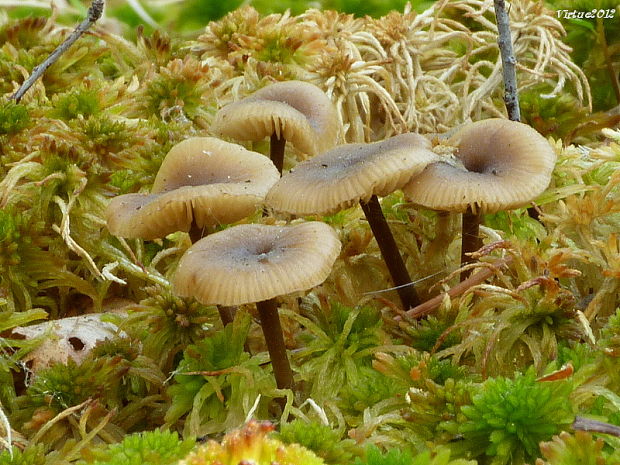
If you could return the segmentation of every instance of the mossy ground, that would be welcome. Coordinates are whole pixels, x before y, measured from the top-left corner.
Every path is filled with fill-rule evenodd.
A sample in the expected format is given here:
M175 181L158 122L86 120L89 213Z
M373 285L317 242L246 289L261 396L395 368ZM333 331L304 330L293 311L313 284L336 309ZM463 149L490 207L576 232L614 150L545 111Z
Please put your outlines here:
M174 463L199 441L216 440L253 418L277 423L280 438L263 439L266 429L252 430L270 461L276 440L301 444L317 454L291 446L278 458L300 463L358 464L577 463L586 449L591 463L619 463L620 442L613 436L571 431L570 424L577 414L620 426L620 133L609 66L618 71L618 23L564 23L538 1L518 0L511 11L525 121L547 136L559 156L550 186L535 202L536 219L525 209L485 216L485 247L475 266L485 268L503 260L487 280L441 302L426 319L414 320L403 314L374 240L358 208L320 219L337 229L344 248L328 281L308 293L280 299L280 313L297 383L282 411L253 307L241 307L234 324L222 329L216 309L172 294L169 279L190 241L184 232L153 241L119 239L107 231L102 213L112 195L148 191L164 156L174 144L190 136L207 135L217 109L276 80L299 79L317 84L331 98L344 125L342 143L379 140L401 132L443 133L465 122L504 114L492 8L473 0L438 2L423 14L401 9L375 18L318 10L268 15L244 6L186 36L142 29L125 37L97 27L80 39L17 104L8 98L23 80L68 34L58 21L15 10L0 12L0 415L0 464ZM383 199L383 208L424 301L458 282L459 222L408 204L398 192ZM16 328L101 311L119 330L118 336L100 343L81 363L59 362L33 373L31 359L43 337L25 340ZM197 449L184 463L205 463L237 456L227 448L225 444ZM608 48L600 59L586 59L579 37L597 51L603 37ZM285 162L291 168L300 154L289 148ZM258 212L245 222L274 222ZM156 10L148 10L156 21L165 21Z

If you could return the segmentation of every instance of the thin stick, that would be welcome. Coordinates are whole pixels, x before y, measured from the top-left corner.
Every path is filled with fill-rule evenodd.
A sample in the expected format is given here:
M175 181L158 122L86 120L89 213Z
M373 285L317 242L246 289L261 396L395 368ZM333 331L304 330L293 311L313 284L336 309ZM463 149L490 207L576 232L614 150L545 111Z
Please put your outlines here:
M580 416L576 416L574 421L571 426L574 430L578 430L590 432L594 432L608 434L618 437L620 437L620 427L615 425L591 419L585 418Z
M480 284L493 275L496 270L511 263L513 257L507 257L509 258L499 260L493 264L493 268L484 268L448 290L447 294L452 298L461 295L470 288L476 285ZM407 316L418 319L423 317L431 313L437 308L438 308L444 299L445 293L442 293L415 307L406 312Z
M513 49L508 14L504 0L494 0L494 5L499 37L498 38L498 44L500 51L502 62L504 86L505 87L504 100L510 121L521 121L518 97L516 71L516 60Z
M18 102L28 90L45 72L51 65L55 63L64 52L93 24L100 18L103 12L104 4L104 0L93 0L88 12L87 18L79 24L73 32L69 35L65 41L61 44L49 55L47 59L33 69L32 73L20 87L10 98Z
M516 65L517 61L514 54L509 21L509 17L504 0L494 0L494 6L498 30L498 44L500 51L502 62L503 77L505 90L504 95L504 100L507 110L508 116L510 120L520 122L521 119L516 72ZM539 211L535 208L531 207L527 209L529 217L539 220Z

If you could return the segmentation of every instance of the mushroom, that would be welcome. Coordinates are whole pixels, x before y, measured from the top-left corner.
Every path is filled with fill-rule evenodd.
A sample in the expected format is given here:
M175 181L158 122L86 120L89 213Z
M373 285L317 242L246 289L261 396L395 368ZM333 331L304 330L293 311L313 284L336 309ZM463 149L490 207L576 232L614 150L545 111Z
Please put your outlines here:
M272 163L261 154L249 151L241 146L210 137L193 137L185 140L174 146L166 156L156 176L151 193L134 193L117 196L110 201L105 213L108 228L111 233L120 237L150 239L160 238L177 231L189 232L193 242L201 237L204 228L238 221L254 212L269 188L280 176Z
M201 239L189 248L181 259L172 279L174 291L181 296L193 296L202 304L235 305L256 303L268 349L271 359L278 388L287 389L293 387L293 376L287 355L277 310L276 297L311 288L323 282L330 273L332 266L340 251L341 244L332 228L322 222L306 222L290 226L279 226L252 224L234 226Z
M461 264L470 261L469 253L479 249L482 244L479 234L479 226L482 214L517 208L525 205L544 191L549 184L556 159L555 151L545 138L531 127L521 123L503 119L489 119L465 125L448 138L446 144L457 147L454 160L442 160L429 165L403 188L406 198L419 205L436 210L463 213ZM467 273L461 273L461 279L465 279Z
M240 140L258 141L270 136L270 157L280 173L282 172L285 145L288 140L300 151L311 156L329 149L335 145L340 133L340 124L338 116L331 102L324 92L315 85L300 81L286 81L275 83L261 89L241 100L230 104L219 110L211 127L212 133Z
M405 310L420 303L390 229L382 212L377 196L385 196L406 184L412 176L423 170L426 165L440 158L430 150L430 142L422 136L412 133L395 136L386 140L369 144L344 144L311 159L300 163L273 185L265 198L265 203L276 210L298 215L329 214L345 209L359 202L376 239Z

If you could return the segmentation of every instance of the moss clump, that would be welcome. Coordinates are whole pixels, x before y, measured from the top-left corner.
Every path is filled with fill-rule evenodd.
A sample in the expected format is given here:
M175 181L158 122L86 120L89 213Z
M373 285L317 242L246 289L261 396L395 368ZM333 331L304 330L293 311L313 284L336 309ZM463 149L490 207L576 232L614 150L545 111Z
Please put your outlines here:
M573 420L569 405L570 384L564 381L554 382L538 382L532 369L525 374L519 374L513 379L501 377L488 380L480 386L478 393L473 396L472 404L460 408L467 419L458 430L466 439L477 443L487 456L493 457L492 463L497 464L513 463L518 464L538 457L539 443L550 438Z
M543 455L546 461L539 459L535 465L570 465L574 464L587 465L598 465L618 463L617 461L605 461L603 450L604 442L601 438L595 439L590 433L583 431L576 431L572 434L563 432L556 436L554 436L552 441L541 443L540 447Z
M0 135L16 133L28 126L30 119L28 111L24 105L18 104L12 101L8 101L0 104Z
M442 448L433 454L429 450L414 456L410 451L394 448L390 449L383 454L378 447L371 445L367 447L365 459L357 458L353 465L474 465L476 462L462 459L450 459L451 454L448 448Z
M93 90L87 89L73 90L63 94L57 94L53 100L53 104L54 108L52 112L52 116L68 121L77 118L81 116L85 118L89 117L98 113L100 109L100 104L97 93Z
M280 465L320 465L325 463L312 452L297 444L285 445L280 441L267 435L273 430L273 426L268 422L260 423L252 420L242 428L226 435L221 443L212 440L199 448L178 464L181 465L236 465L240 464L271 465L276 463Z
M156 430L127 436L121 443L98 448L88 452L85 460L77 463L81 465L172 465L188 454L195 444L195 439L191 438L181 440L176 432Z
M341 440L341 435L329 426L318 422L309 422L297 419L289 423L282 425L280 432L277 437L285 443L290 444L297 443L310 450L330 464L341 464L350 463L352 456L352 449L355 443L350 439Z
M39 445L28 447L22 451L16 447L12 447L12 453L7 450L0 451L0 465L44 465L46 462L43 445L39 443Z

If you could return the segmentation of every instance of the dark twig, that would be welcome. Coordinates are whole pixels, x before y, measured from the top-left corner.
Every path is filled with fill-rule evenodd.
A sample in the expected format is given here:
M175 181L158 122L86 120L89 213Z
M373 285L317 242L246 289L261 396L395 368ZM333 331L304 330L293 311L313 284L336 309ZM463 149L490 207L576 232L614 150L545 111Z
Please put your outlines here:
M448 290L447 293L451 298L461 295L473 286L480 284L490 277L500 268L509 265L512 261L512 257L497 260L491 267L482 269ZM442 293L405 312L409 317L417 319L423 318L434 311L441 305L446 293Z
M586 418L580 416L576 416L574 421L572 425L571 425L574 430L578 430L590 432L594 432L608 434L618 437L620 437L620 427L615 425L599 421Z
M104 0L93 0L88 12L87 18L79 24L73 32L69 35L65 41L61 44L49 55L47 59L33 69L31 74L11 97L14 101L19 102L23 96L28 90L44 73L51 65L55 63L64 52L93 24L100 18L103 12L104 4Z
M498 44L500 51L502 62L503 76L505 92L504 93L504 100L507 110L508 116L511 121L521 121L516 72L516 59L514 54L509 21L509 15L504 0L494 0L494 6L498 30ZM530 217L536 220L539 218L539 211L531 206L527 210Z
M520 121L520 110L518 98L516 71L516 60L513 49L508 14L504 0L494 0L494 5L497 22L498 32L498 41L502 62L504 86L505 86L504 99L510 121Z

